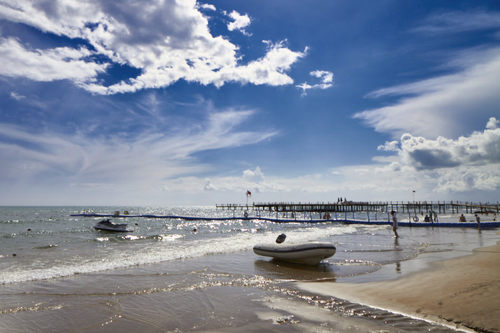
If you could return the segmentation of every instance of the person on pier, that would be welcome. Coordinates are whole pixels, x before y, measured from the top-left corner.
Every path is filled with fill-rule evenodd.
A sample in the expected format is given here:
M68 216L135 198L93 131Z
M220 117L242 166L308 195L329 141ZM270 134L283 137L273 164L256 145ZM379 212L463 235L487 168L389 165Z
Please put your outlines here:
M396 238L400 237L399 236L397 232L398 223L397 218L395 212L396 211L391 211L391 213L393 224L393 231L395 235Z

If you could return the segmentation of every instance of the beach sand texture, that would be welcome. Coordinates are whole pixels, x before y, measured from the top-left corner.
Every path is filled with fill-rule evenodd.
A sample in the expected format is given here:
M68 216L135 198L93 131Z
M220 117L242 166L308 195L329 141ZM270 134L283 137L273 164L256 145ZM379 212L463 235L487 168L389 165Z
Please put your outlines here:
M299 283L299 286L307 291L332 296L367 305L407 314L420 318L455 325L459 328L464 326L481 332L500 332L500 244L495 246L487 247L474 250L473 255L432 263L430 268L407 276L397 280L362 283L343 283L313 282Z

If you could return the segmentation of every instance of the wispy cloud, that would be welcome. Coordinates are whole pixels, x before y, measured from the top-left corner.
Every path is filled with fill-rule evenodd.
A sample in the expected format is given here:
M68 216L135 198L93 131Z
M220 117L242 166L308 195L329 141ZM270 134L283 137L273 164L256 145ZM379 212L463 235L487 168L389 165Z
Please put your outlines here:
M199 173L208 170L211 166L199 164L194 157L195 153L215 149L220 149L255 144L276 135L275 131L238 131L238 127L255 113L250 110L241 111L231 110L210 113L206 119L195 125L172 129L168 131L152 131L146 130L132 137L126 138L119 135L87 135L83 133L68 135L47 131L35 132L14 125L0 124L0 157L3 162L0 168L0 183L29 181L34 184L39 184L44 175L50 174L51 183L61 185L72 183L79 186L90 184L101 187L146 184L150 186L157 186L167 179L176 176Z
M306 82L296 85L296 87L302 90L302 94L304 97L307 93L307 90L314 89L327 89L333 86L333 73L329 71L320 70L316 70L311 72L310 71L310 75L319 79L320 79L321 82L316 84L312 84L312 85Z
M106 64L92 62L89 50L62 48L39 50L30 50L22 42L11 39L3 40L1 45L2 55L12 66L2 66L1 75L12 77L25 77L33 80L44 81L67 79L94 93L101 94L111 94L136 91L140 89L166 87L180 80L200 83L204 85L213 84L219 87L229 82L274 85L293 84L293 79L286 74L292 64L305 56L305 52L293 51L280 42L273 44L261 58L245 64L241 62L241 54L237 54L238 46L232 43L225 37L212 35L208 26L208 20L200 11L195 0L136 3L129 2L117 4L109 1L77 2L53 1L49 7L37 2L18 2L9 0L0 3L0 18L29 25L42 31L72 38L81 38L93 47L92 55L110 59L110 63L125 65L141 70L139 75L106 87L98 79L98 74L106 70ZM234 11L229 14L232 19L228 29L243 31L251 23L250 18ZM203 9L213 9L208 5Z
M26 97L17 93L13 91L13 92L10 93L10 97L18 101L24 100Z
M470 124L477 124L477 119L484 120L491 116L500 117L500 110L497 106L500 102L500 95L496 92L500 91L500 48L487 45L478 45L472 48L461 50L453 50L453 56L448 56L440 67L446 70L446 74L436 76L395 86L382 88L369 93L366 97L375 98L391 96L400 98L389 105L356 113L354 117L363 120L378 131L388 133L397 138L407 132L417 136L436 137L440 136L455 137L470 131ZM460 11L441 12L427 17L412 32L422 34L458 34L467 31L483 31L490 30L494 33L500 31L500 12L476 10L464 12Z
M174 204L195 202L213 204L217 197L220 201L244 202L246 189L252 191L252 200L262 201L289 200L293 201L320 200L341 195L356 200L399 200L410 196L413 189L427 200L458 199L462 193L481 190L484 195L483 200L500 193L500 130L497 119L490 119L485 129L457 139L444 138L432 139L407 135L387 145L393 155L375 158L373 163L338 167L320 173L289 176L282 174L268 174L259 166L243 169L239 175L227 175L215 172L210 177L204 174L211 166L198 164L193 154L205 150L257 143L273 136L275 132L239 132L235 129L254 112L229 110L215 114L206 120L201 128L189 128L166 135L162 133L143 134L131 141L116 137L101 138L78 135L66 136L53 133L32 133L18 127L0 124L0 156L3 162L0 166L1 183L7 188L10 198L19 190L19 195L28 196L47 178L51 182L41 187L52 192L51 199L80 195L83 202L102 203L127 201L137 204L160 203L167 198ZM24 188L22 182L26 179L32 180ZM221 128L227 129L219 134Z
M470 11L464 12L460 11L444 12L429 16L423 23L423 24L413 30L413 31L421 33L444 34L442 33L453 33L478 30L491 29L500 29L500 13L496 12L488 12L480 10Z
M354 117L363 120L378 131L388 133L397 138L406 132L416 135L431 137L443 136L454 137L470 131L470 123L474 124L477 119L487 119L491 116L500 117L500 109L496 106L500 105L500 80L500 48L477 50L463 53L458 57L449 61L456 67L454 73L392 87L380 89L370 93L367 97L400 96L402 97L394 104L357 113Z

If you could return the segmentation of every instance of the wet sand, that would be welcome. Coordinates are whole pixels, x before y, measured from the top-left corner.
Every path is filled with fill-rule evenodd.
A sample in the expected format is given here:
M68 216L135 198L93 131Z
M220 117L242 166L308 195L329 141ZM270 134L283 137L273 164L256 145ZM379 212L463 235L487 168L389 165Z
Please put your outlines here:
M482 332L500 332L500 245L475 249L471 255L432 263L428 269L408 275L396 280L377 282L359 283L308 282L298 283L299 287L313 293L331 296L366 305L408 315L427 320L435 321L459 328L468 328Z
M314 267L287 264L258 259L250 250L236 253L208 256L186 260L169 261L156 264L93 273L81 274L64 278L0 285L0 332L194 332L356 332L429 332L442 333L451 331L442 327L392 313L302 291L296 287L295 281L316 281L324 279L335 282L335 266L324 264Z

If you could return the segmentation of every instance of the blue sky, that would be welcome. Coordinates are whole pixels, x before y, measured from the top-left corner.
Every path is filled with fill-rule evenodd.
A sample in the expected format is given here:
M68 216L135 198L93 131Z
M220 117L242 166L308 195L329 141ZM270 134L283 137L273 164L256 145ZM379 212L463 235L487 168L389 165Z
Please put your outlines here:
M500 185L500 4L493 1L191 1L61 1L5 1L0 6L0 205L210 205L228 202L245 202L247 189L252 192L252 201L336 201L339 196L355 200L411 200L414 189L418 200L438 200L499 201Z

